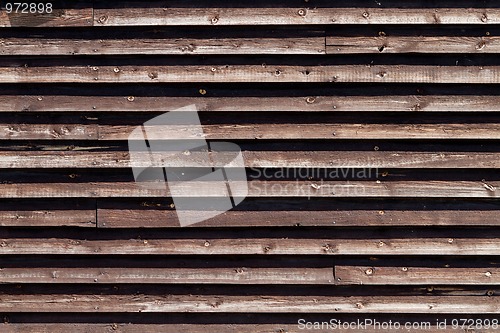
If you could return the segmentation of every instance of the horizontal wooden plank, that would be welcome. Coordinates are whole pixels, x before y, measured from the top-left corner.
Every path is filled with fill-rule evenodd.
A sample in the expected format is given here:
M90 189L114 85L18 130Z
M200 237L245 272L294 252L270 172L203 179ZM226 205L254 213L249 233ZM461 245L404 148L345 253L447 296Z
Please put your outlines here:
M206 139L229 139L233 140L244 139L382 139L500 139L500 124L492 123L475 124L471 123L463 124L378 124L368 123L358 124L336 123L325 123L303 124L298 123L288 124L278 123L280 124L203 124L203 131ZM144 126L143 129L147 132L148 140L163 140L200 139L198 129L188 125L157 125L155 126ZM99 140L127 140L137 126L123 125L99 125Z
M163 8L162 4L149 4L148 6L131 8L125 5L120 8L94 8L95 26L167 25L171 26L188 25L200 26L237 25L309 25L350 24L494 24L500 23L500 10L496 8L377 8L366 9L362 8L249 8Z
M159 96L155 97L133 96L86 96L42 95L38 96L0 95L0 112L31 111L48 111L53 112L86 111L96 112L109 111L159 111L176 110L189 105L196 105L197 111L229 111L233 112L252 111L300 111L304 112L331 111L362 111L433 112L500 112L500 96L428 95L399 96L395 95L385 96L315 96L293 97L167 97Z
M236 331L248 333L266 333L281 332L298 333L303 331L298 329L298 324L199 324L143 324L121 323L47 323L40 324L34 323L0 323L0 330L5 333L57 333L70 332L77 333L100 332L135 333L177 333L181 332L200 333L232 333ZM428 330L428 332L447 332L447 330ZM317 332L328 332L319 329Z
M29 323L14 323L0 324L0 329L5 333L55 333L72 332L77 333L100 332L135 333L155 333L159 332L166 333L188 332L193 333L231 333L235 332L256 333L273 333L278 332L297 333L304 332L305 322L303 327L298 325L298 323L290 324L262 324L258 323L252 324L147 324L121 323ZM449 322L446 328L436 326L434 318L422 322L414 321L407 322L410 328L413 323L417 326L425 327L425 331L434 333L441 332L448 333L457 332L457 329L453 329ZM326 326L325 324L323 328L314 329L315 332L322 333L331 332L334 326ZM319 323L326 322L330 323L330 319L310 321ZM484 332L493 332L495 329L483 329ZM382 319L377 319L376 324L382 323ZM400 323L401 327L405 327L405 323ZM374 324L367 326L379 327ZM391 319L394 327L395 320ZM337 322L337 328L341 322Z
M53 140L57 139L64 140L94 140L98 139L98 125L64 124L24 124L14 123L12 124L0 124L0 139L21 140Z
M96 227L96 210L58 210L46 209L44 210L0 210L0 226L17 227L60 227L64 226L81 227Z
M489 256L500 255L500 240L496 238L385 238L363 239L305 239L283 238L246 238L224 239L135 239L93 240L58 238L45 239L27 238L9 238L0 240L2 254L9 255L370 255L387 255L391 256L408 255L452 255L475 256L487 255Z
M474 37L468 36L390 36L368 37L354 37L330 36L326 38L327 48L327 54L339 54L388 53L496 53L500 52L500 38L495 36Z
M321 123L311 124L296 123L292 124L203 124L204 138L221 140L226 139L236 140L249 139L372 139L500 139L500 124L494 123L488 123L476 124L472 123L462 124L376 124L368 123L358 124L336 123ZM127 140L138 125L90 125L68 124L0 124L0 140ZM198 128L188 125L155 125L151 126L144 126L149 140L199 140Z
M498 226L498 211L494 210L489 211L453 210L419 210L415 211L401 210L371 210L361 209L355 210L335 209L329 210L270 210L266 211L246 210L232 210L194 225L198 227L240 227L313 226L339 227L354 226L363 227L372 226ZM98 227L103 228L166 228L179 226L176 212L171 209L139 209L132 205L128 207L123 206L114 208L106 207L98 207ZM336 204L332 203L332 208Z
M243 267L227 268L109 268L31 268L0 268L0 283L138 283L142 284L155 283L181 284L185 283L208 284L333 284L333 268L252 268Z
M242 151L246 167L265 168L314 168L445 168L500 168L500 153L482 152L421 152L353 151L349 152L338 151ZM167 152L151 154L147 153L135 152L134 162L131 164L129 152L91 152L69 151L60 152L50 151L1 151L0 156L0 168L117 168L140 167L198 167L199 154L194 152L187 156L181 153ZM221 161L230 161L235 157L222 152L212 152L214 167L223 167L227 165Z
M61 227L65 226L78 227L96 227L96 204L95 200L83 200L65 199L63 202L38 200L28 200L27 202L13 201L6 201L2 202L0 212L0 226L5 227Z
M342 285L357 284L380 285L431 285L435 284L444 285L496 285L500 283L500 273L498 268L477 268L473 267L461 268L421 267L388 267L348 266L335 266L335 273L336 283Z
M17 5L13 6L14 12L8 14L5 8L5 3L2 3L2 9L0 12L0 27L54 27L93 26L93 5L92 1L83 0L73 1L65 1L58 0L50 2L52 10L47 9L42 13L22 13L23 6L21 6L18 13L15 12Z
M179 65L139 66L130 65L120 66L89 66L75 66L69 65L55 68L50 66L42 67L0 67L0 83L167 83L256 82L269 82L273 83L298 82L310 83L315 82L326 82L353 83L357 82L378 83L450 83L491 84L500 83L500 66L458 66L404 65L340 65L308 66L278 65Z
M479 296L475 297L457 296L452 297L440 296L357 296L346 297L324 296L260 296L182 295L83 295L67 294L46 295L19 295L1 294L2 300L0 304L0 312L59 312L63 313L72 312L93 312L97 313L118 312L126 313L131 312L194 312L223 313L227 312L238 313L321 313L331 312L342 313L445 313L468 314L496 314L500 309L498 297Z
M280 197L299 197L303 198L320 197L384 197L427 198L435 197L456 198L500 198L500 182L442 181L312 181L251 180L243 182L234 181L230 182L233 196L238 197L261 198ZM159 197L172 196L166 185L159 187L158 183L144 182L96 182L94 183L34 183L0 184L0 198L64 198L77 197L81 198L96 197L103 198L126 197ZM214 186L214 182L208 181L197 181L195 182L171 182L169 186L176 185L176 198L223 198L227 196L227 189ZM245 184L249 187L247 192Z
M146 39L142 38L126 39L80 39L72 38L64 39L30 38L1 38L2 50L0 54L17 56L26 55L146 55L175 55L198 54L202 55L219 54L244 55L251 54L279 54L283 55L292 54L325 54L325 37L310 36L312 37L289 37L275 38L271 37L253 38L208 38L204 39L198 38L176 38Z

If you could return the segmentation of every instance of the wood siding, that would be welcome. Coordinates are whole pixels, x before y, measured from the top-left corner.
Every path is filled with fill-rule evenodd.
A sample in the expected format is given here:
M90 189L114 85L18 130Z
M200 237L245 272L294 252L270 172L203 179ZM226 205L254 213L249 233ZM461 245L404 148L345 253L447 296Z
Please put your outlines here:
M498 318L500 310L500 92L500 7L495 1L309 0L204 1L200 0L145 1L56 0L51 14L0 13L0 319L0 332L14 333L111 332L131 333L176 332L245 332L254 333L303 332L298 319L313 322L372 320L416 325L429 323L428 332L494 332L494 327L477 326ZM169 151L144 154L131 160L127 141L132 131L157 115L195 104L208 141L232 141L240 146L247 170L249 190L247 198L232 210L187 228L180 227L169 188L146 188L135 182L132 167L196 167L203 153L193 152L184 157ZM190 141L198 136L185 125L151 125L146 128L154 141L168 131ZM229 159L224 151L211 151L216 162ZM207 198L222 195L208 184ZM452 327L453 320L470 319L465 326ZM311 331L332 332L331 326Z

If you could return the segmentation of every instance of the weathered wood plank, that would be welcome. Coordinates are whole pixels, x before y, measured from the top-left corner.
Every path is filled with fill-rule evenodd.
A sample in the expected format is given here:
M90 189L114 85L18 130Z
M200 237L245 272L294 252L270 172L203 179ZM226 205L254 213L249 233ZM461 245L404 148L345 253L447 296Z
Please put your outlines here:
M61 112L76 111L98 112L109 111L159 111L176 110L189 105L196 105L197 111L228 111L232 112L253 111L299 111L303 112L332 111L360 111L435 112L500 112L500 96L470 96L458 95L424 96L420 95L408 96L315 96L293 97L177 97L111 96L48 96L44 95L36 96L0 95L0 112L39 111Z
M482 152L414 152L354 151L348 152L340 151L243 151L243 156L247 167L264 168L313 168L412 168L500 168L500 153ZM131 164L129 152L91 152L69 151L62 152L46 151L38 151L34 152L26 151L1 151L0 156L0 168L117 168L140 167L198 167L200 158L199 153L193 152L188 156L184 154L170 152L146 153L136 152L136 157ZM225 167L224 161L232 160L234 156L221 152L212 152L215 167Z
M34 268L29 268L1 268L0 273L0 283L121 283L138 283L142 284L153 283L183 284L188 283L207 284L333 284L333 268L249 268L245 267L223 268L136 268L129 267L125 268Z
M254 227L287 226L324 226L329 227L356 226L360 227L375 226L498 226L498 211L442 210L415 211L401 210L368 210L364 209L354 210L338 209L334 210L277 210L265 211L243 210L233 210L194 225L198 227ZM98 208L98 226L102 228L161 228L178 227L179 223L175 211L171 209L138 209L132 205L128 207L112 208L105 206Z
M298 323L290 324L262 324L258 323L252 324L147 324L115 323L97 323L93 324L83 323L45 323L41 324L25 323L20 323L0 324L0 329L5 333L59 333L72 332L77 333L100 332L135 333L176 333L180 332L201 333L231 333L235 332L256 333L273 333L277 332L298 333L303 332L305 328L299 328ZM446 328L440 328L434 325L435 320L423 321L425 324L425 331L435 333L440 332L449 333L458 331L448 324ZM327 326L325 324L323 328L314 329L315 332L322 333L331 332L334 326ZM415 328L418 324L423 328L422 322L415 321ZM495 329L483 329L484 332L493 332ZM329 322L329 319L325 319L317 322ZM401 323L401 327L404 327L405 323ZM378 323L383 322L379 318ZM410 326L413 322L408 322Z
M200 83L223 82L229 83L246 82L268 82L272 83L301 82L376 83L450 83L491 84L500 83L500 66L463 66L399 65L336 65L314 66L269 65L182 65L136 66L132 65L120 66L80 66L68 65L60 67L55 70L52 66L42 67L0 67L0 83L155 83Z
M29 200L28 202L16 201L4 201L1 203L0 216L0 226L5 227L61 227L65 226L78 227L96 227L96 204L95 200L85 200L66 199L62 202ZM2 182L8 182L3 179Z
M65 313L69 312L96 313L119 312L125 313L136 312L188 312L223 313L227 312L238 313L322 313L330 312L341 313L445 313L468 314L496 314L500 309L498 297L479 296L475 297L457 296L452 297L440 296L363 296L340 297L330 296L249 296L195 295L93 295L58 294L54 295L19 295L1 294L2 300L0 304L0 312L58 312Z
M171 38L145 39L141 38L127 39L69 39L14 38L0 38L2 46L1 55L123 55L176 55L197 54L201 55L222 54L228 55L277 54L283 55L292 54L325 54L325 37L310 36L312 37L292 37L274 38L270 37L256 38L219 38L215 39L185 38Z
M349 54L378 53L496 53L500 52L500 38L495 36L474 37L462 36L390 36L368 37L354 37L332 36L326 39L327 46L326 51L327 54Z
M357 124L338 123L290 124L203 124L203 131L206 139L230 139L234 140L243 139L278 139L282 140L293 139L500 139L500 124L492 123L476 124L472 123L462 124L375 124L371 123ZM199 139L198 129L188 125L158 125L154 126L144 126L149 140ZM99 140L127 140L131 133L138 127L133 125L99 125ZM23 138L22 134L19 138Z
M383 267L353 266L335 266L335 271L336 283L340 285L358 284L379 285L431 285L435 284L444 285L495 285L500 284L500 275L499 269L495 267L489 268L477 268L473 267L461 268L419 267Z
M457 198L500 198L500 182L442 181L317 181L251 180L247 182L231 182L233 196L254 198L289 197L311 198L316 197L379 197L430 198L434 197ZM170 190L166 186L160 186L156 183L138 182L93 182L91 183L30 183L0 184L0 198L66 198L75 197L79 198L152 197L160 197L171 196ZM194 198L199 197L227 197L227 188L222 189L214 186L212 181L197 181L195 182L173 182L169 185L176 184L176 197ZM248 187L248 194L244 189L246 183Z
M101 240L63 239L9 238L0 240L0 253L4 254L29 255L370 255L387 255L391 256L408 255L461 255L465 256L500 255L500 239L496 238L385 238L363 239L302 239L252 238L218 239L135 239Z
M52 10L49 14L49 11L42 13L21 13L22 6L18 13L7 13L4 2L2 5L2 9L0 12L0 27L68 27L77 26L81 27L88 26L93 26L93 6L92 1L83 0L73 1L65 1L58 0L49 2L52 4ZM15 10L17 6L14 6L14 12Z
M299 25L364 24L500 24L500 10L496 8L437 8L433 9L423 8L304 8L162 8L163 4L150 4L146 7L98 8L94 10L95 26L165 25L221 26L230 25Z
M25 124L13 123L11 124L0 124L0 140L69 140L94 140L98 139L98 125L64 124Z
M0 330L5 333L60 333L69 332L78 333L101 332L134 333L177 333L181 332L200 333L232 333L236 331L248 333L264 333L281 332L298 333L302 331L297 328L297 324L205 324L141 324L111 323L107 324L99 323L92 324L84 323L67 323L47 324L17 323L3 324L0 324ZM319 329L317 332L328 332ZM431 330L428 332L439 332L436 330ZM443 330L438 331L443 333Z
M43 210L0 210L0 226L5 227L57 227L67 226L86 227L96 227L96 210L58 210L47 209Z
M234 140L247 139L397 139L500 139L500 124L494 123L476 124L472 123L462 124L374 124L370 123L358 124L335 123L297 124L258 124L203 124L203 131L206 139L230 139ZM0 124L0 140L127 140L138 125L91 125L69 124ZM199 139L198 129L188 125L156 125L154 126L144 126L149 140L180 140Z

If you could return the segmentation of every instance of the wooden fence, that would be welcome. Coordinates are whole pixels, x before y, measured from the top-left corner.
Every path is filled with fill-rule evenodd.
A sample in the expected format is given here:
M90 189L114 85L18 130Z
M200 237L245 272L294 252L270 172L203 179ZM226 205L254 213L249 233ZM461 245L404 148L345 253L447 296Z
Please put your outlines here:
M1 333L65 332L223 332L304 332L303 323L367 320L408 324L425 331L491 331L498 323L500 283L500 90L500 5L494 1L440 0L264 1L53 1L52 13L30 14L0 12L0 305ZM195 104L208 140L238 143L248 168L249 192L244 202L232 210L188 228L180 228L168 189L146 189L134 181L127 140L134 128L164 112ZM163 162L153 166L186 167L186 160L163 151ZM334 327L322 325L316 332L332 332ZM171 130L186 131L181 125ZM190 157L196 167L195 152Z

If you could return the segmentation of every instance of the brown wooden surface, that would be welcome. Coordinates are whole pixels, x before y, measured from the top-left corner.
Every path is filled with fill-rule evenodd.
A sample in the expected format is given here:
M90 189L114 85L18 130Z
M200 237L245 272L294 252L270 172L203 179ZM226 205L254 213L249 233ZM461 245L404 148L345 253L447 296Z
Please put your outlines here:
M315 8L254 8L250 9L244 8L173 8L163 9L159 3L157 6L129 8L94 8L95 25L110 26L155 25L201 25L205 26L228 25L280 25L371 24L493 24L500 22L500 11L496 8L438 8L431 10L420 8Z
M404 284L413 285L432 285L436 284L445 285L452 285L456 284L461 285L475 285L482 284L495 285L500 282L498 268L442 268L420 267L371 267L349 266L336 266L335 271L336 283L341 284L357 284L390 285L395 284L400 285Z
M500 153L490 152L469 153L465 152L387 152L383 151L367 152L357 151L353 152L287 151L244 151L243 156L247 167L264 168L370 168L498 168L500 164ZM182 153L153 153L150 159L150 154L137 152L137 158L131 164L129 152L99 152L73 151L57 152L51 151L33 152L19 151L13 152L3 150L0 154L0 168L114 168L141 167L197 167L196 158L200 155L194 152L188 158ZM220 159L215 157L215 166L222 167L221 162L227 160L222 153L212 152L213 156L220 155Z
M148 324L114 323L98 324L81 324L16 324L0 324L0 328L6 333L55 333L72 331L76 333L99 332L140 333L155 333L159 331L166 333L178 333L179 331L195 333L217 332L226 333L237 331L249 333L269 333L280 332L298 333L303 331L303 329L299 329L297 324L199 324L158 324L154 325ZM426 330L428 332L457 332L457 330L449 327L445 329L436 327L433 322ZM314 331L324 333L331 331L331 328L320 328ZM484 332L494 332L494 329L485 329Z
M9 333L112 332L300 332L297 319L355 321L360 318L434 323L428 331L451 331L451 319L493 319L499 314L500 189L500 116L499 5L469 0L401 1L256 0L252 2L196 1L57 1L53 15L0 14L0 302L0 331ZM131 167L197 167L204 154L194 151L129 154L127 143L131 131L159 114L194 104L208 140L234 142L241 147L249 182L249 196L236 208L188 228L181 228L169 190L135 183ZM193 130L184 126L147 126L148 140L184 138L193 139ZM191 192L205 191L202 198L226 195L207 182L194 187L183 184ZM222 168L235 156L212 149L208 154ZM340 172L340 176L309 175L310 171L354 170L368 176ZM282 177L275 172L292 169L309 173ZM458 329L464 332L492 331L478 326ZM436 320L448 319L447 330L435 327ZM200 212L194 208L186 213L196 216Z
M454 198L500 198L500 182L480 182L410 181L399 182L365 181L281 181L269 180L263 181L253 180L244 183L235 181L230 183L236 187L231 193L236 197L261 198L286 197L302 198L321 197L347 197L416 198L420 197L427 198L439 197ZM56 183L0 184L0 198L92 198L96 197L105 198L128 197L132 198L157 197L170 197L171 193L166 186L159 187L150 182L101 182L99 183ZM220 198L225 196L225 190L213 185L215 183L208 181L199 181L194 184L190 182L172 182L180 192L176 197L183 198L197 198L201 196L208 198ZM248 191L244 191L245 183L248 187Z
M2 253L8 254L31 255L59 255L66 254L83 255L87 254L104 255L131 255L135 254L158 255L301 255L392 255L396 256L413 255L478 255L500 255L500 239L496 238L487 239L459 238L407 238L393 239L389 238L371 239L241 239L148 239L114 240L34 239L0 239Z
M2 294L2 301L0 308L1 312L96 312L100 313L113 312L198 312L221 313L227 312L238 313L305 313L322 313L326 312L351 313L443 313L470 314L496 314L500 309L500 304L496 297L463 297L417 296L409 297L401 296L395 297L385 296L351 297L303 296L236 296L204 295L99 295L73 295L69 294L53 295L16 295ZM94 307L88 307L90 302Z
M368 37L341 37L333 36L326 39L327 48L326 50L327 54L349 54L372 53L498 53L500 50L500 41L498 37L494 36L475 37L435 36L390 36Z
M30 111L35 112L61 112L74 111L97 112L118 111L122 112L149 111L156 111L175 110L188 105L196 105L198 111L215 111L234 112L257 111L294 111L298 112L339 111L345 112L366 111L429 112L495 112L500 111L500 96L463 96L459 95L437 96L394 96L315 96L293 97L177 97L109 96L48 96L42 95L34 96L0 95L0 112Z
M299 82L304 83L439 83L456 84L460 83L479 84L491 84L500 83L500 66L454 66L404 65L376 65L372 66L362 65L302 66L278 65L210 65L130 66L100 66L90 63L86 66L68 66L60 67L57 72L48 67L0 67L0 83L129 83L133 82L142 83L174 83L178 82L187 83L212 83L217 82L240 83L256 83L260 82L275 83Z

